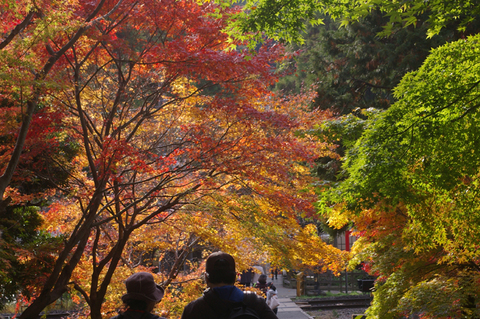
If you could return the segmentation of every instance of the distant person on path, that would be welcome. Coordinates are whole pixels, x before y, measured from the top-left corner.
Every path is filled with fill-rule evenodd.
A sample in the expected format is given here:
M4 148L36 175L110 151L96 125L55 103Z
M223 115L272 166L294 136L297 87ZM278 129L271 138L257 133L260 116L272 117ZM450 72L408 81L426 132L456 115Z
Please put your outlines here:
M253 275L253 271L251 267L250 269L243 271L240 276L240 284L241 284L246 287L250 287L252 283Z
M154 282L153 275L147 272L139 272L130 276L125 282L127 293L122 296L122 300L125 305L125 309L111 319L166 319L151 313L156 305L161 301L164 295L164 289Z
M249 311L253 310L260 319L278 319L272 310L266 303L264 299L254 293L247 293L234 286L236 280L235 259L230 255L223 252L217 252L212 254L207 258L206 265L205 279L208 287L201 297L191 302L184 308L181 319L213 319L228 318L229 314L234 310L245 306Z
M266 301L269 306L273 311L277 315L279 303L277 290L273 283L269 282L267 285L268 288L267 293L267 297Z
M274 279L278 279L278 268L276 267L272 267L270 273L271 271L271 276L272 282Z
M260 289L265 295L268 289L267 284L267 275L263 274L258 278L257 284L256 282L255 287L255 288Z

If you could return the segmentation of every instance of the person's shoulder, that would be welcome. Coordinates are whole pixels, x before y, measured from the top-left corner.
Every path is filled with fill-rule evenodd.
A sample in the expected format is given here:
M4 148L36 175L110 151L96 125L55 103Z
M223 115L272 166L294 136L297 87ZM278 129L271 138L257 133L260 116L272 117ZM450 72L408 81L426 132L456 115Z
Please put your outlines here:
M252 304L256 304L260 302L265 302L263 297L260 296L255 293L251 292L244 292L244 300L243 300L247 305Z
M277 319L277 317L266 303L265 299L262 297L254 293L245 293L244 295L244 299L243 303L254 310L259 316L260 318L265 319Z
M146 319L166 319L166 318L158 316L158 315L150 313L146 313L144 316L143 314L139 312L137 313L132 313L130 312L126 314L125 313L121 313L115 316L110 318L111 319L133 319L142 318L142 317Z
M182 319L199 318L203 318L205 313L209 313L210 311L209 307L206 300L205 300L204 296L202 296L192 301L185 306L181 317Z
M188 309L194 308L200 306L201 306L206 303L205 298L205 296L202 296L188 303L185 307L185 309L190 308Z

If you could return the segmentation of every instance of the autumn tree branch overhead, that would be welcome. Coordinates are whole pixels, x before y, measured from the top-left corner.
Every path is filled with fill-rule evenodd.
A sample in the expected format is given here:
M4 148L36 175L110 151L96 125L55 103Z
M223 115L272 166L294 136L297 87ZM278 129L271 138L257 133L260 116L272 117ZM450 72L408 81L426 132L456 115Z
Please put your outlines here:
M43 93L44 81L53 67L58 61L76 42L86 31L100 19L105 18L102 16L97 16L104 5L105 1L99 1L97 5L92 9L83 21L75 21L84 24L77 29L73 26L73 36L55 45L60 48L56 51L48 50L48 55L36 56L42 62L34 61L37 65L27 70L30 75L31 83L26 101L21 101L27 105L26 111L23 115L22 124L16 142L15 147L8 162L7 166L0 177L0 209L5 209L5 200L9 203L9 200L4 198L6 188L8 187L18 164L23 148L33 114L38 103L39 98ZM11 61L20 49L21 51L24 45L31 46L41 45L42 42L33 42L43 37L34 37L31 43L23 38L16 43L11 44L15 38L19 38L21 33L44 32L56 32L52 30L43 29L43 22L45 18L45 12L39 12L38 6L29 4L29 1L23 2L8 2L3 3L6 17L12 17L16 14L26 14L22 22L15 27L1 43L0 50L2 50L2 60L7 61ZM57 7L53 4L51 4L52 9L56 10L62 14L62 9L66 10L68 8ZM9 20L5 20L7 25L2 25L2 32L7 31ZM118 4L112 8L112 13L122 1L118 1ZM10 12L6 10L10 6L15 9ZM36 21L32 22L33 16L37 16ZM12 47L7 50L6 48L10 43ZM32 63L26 60L22 63ZM31 26L26 30L29 25L33 25L33 29ZM30 74L34 75L33 80ZM91 21L96 17L96 21ZM49 43L45 45L49 48Z
M316 121L330 117L329 112L307 111L307 106L315 95L311 92L283 99L268 90L277 79L271 67L283 57L282 45L266 43L253 54L243 42L231 38L224 32L228 17L238 9L191 1L122 0L74 3L60 1L2 2L1 35L15 34L0 51L2 60L1 97L6 106L0 115L5 124L1 131L19 130L2 150L2 196L17 205L35 205L41 199L43 230L64 240L51 255L55 260L50 271L38 275L43 283L27 285L31 300L19 318L34 318L66 292L80 291L91 318L101 318L103 312L118 306L121 283L140 263L133 258L151 251L174 252L177 259L165 275L164 286L178 284L177 276L187 276L178 281L197 283L200 264L189 263L191 270L185 275L179 271L194 244L224 249L238 255L246 254L241 265L261 251L268 251L276 260L316 265L321 258L325 267L336 271L344 262L344 256L322 242L314 229L299 226L297 215L312 215L314 197L309 167L317 157L331 153L330 147L305 133ZM41 131L48 151L40 151L27 130ZM50 182L48 189L26 188L40 177ZM55 158L55 175L33 167L47 165L49 158ZM21 117L21 125L9 119Z

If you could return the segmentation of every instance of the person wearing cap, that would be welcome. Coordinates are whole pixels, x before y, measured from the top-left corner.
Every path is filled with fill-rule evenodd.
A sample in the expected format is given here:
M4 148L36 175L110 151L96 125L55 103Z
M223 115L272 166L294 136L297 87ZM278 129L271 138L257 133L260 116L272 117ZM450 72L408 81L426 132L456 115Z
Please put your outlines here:
M157 303L161 301L164 295L164 291L162 287L156 284L152 274L147 272L139 272L130 276L125 282L127 293L122 296L122 300L125 305L125 310L118 315L111 319L166 319L151 313Z
M266 303L265 299L254 293L244 292L235 286L236 277L235 260L231 255L223 252L215 252L210 255L206 261L205 279L207 287L202 296L191 302L184 308L181 319L209 319L226 318L232 310L240 305L245 305L256 313L257 317L263 319L278 319L272 310Z

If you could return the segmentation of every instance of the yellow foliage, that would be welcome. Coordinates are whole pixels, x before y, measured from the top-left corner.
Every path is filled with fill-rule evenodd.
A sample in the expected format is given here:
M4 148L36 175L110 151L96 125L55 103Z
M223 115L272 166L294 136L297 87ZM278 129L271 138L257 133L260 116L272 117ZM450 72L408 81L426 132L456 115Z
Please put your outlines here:
M351 217L348 212L344 207L343 205L336 205L329 213L328 219L327 221L329 226L336 229L340 229L346 225L351 221Z

